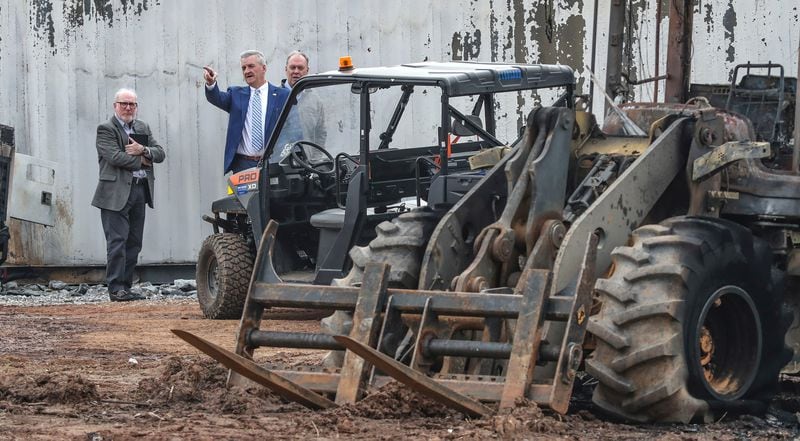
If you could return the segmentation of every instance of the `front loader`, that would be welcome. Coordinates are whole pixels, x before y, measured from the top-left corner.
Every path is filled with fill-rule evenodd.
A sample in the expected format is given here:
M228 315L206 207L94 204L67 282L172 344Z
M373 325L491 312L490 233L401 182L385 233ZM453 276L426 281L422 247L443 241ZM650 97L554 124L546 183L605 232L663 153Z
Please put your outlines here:
M369 391L394 379L431 398L473 416L484 416L526 399L565 414L579 369L599 380L592 400L607 413L633 421L682 421L709 419L721 411L757 411L775 390L778 373L792 356L783 339L791 319L782 304L800 218L796 194L767 184L776 179L796 189L800 182L795 174L778 169L791 149L759 141L746 116L700 104L628 107L618 133L611 122L602 131L591 114L575 107L573 72L563 66L456 63L429 63L392 68L356 69L310 77L298 89L344 83L358 99L359 155L336 156L334 188L346 196L343 225L335 239L354 245L331 285L283 283L272 264L272 252L280 226L270 221L262 236L233 353L183 331L175 333L232 369L231 383L250 379L310 408L325 408L358 401ZM417 209L401 210L375 227L375 238L363 247L354 244L354 229L392 204L376 191L387 160L398 166L411 164L403 194L420 200ZM421 85L440 91L435 146L411 147L397 129L405 112L417 118L422 109L409 104L409 96ZM317 367L260 366L252 361L259 346L321 349L344 357ZM293 333L270 328L261 316L271 308L294 308L332 311L324 333ZM527 111L518 140L501 142L496 129L509 114L503 112L500 91L554 98L549 106L538 105ZM374 92L403 88L380 146L370 145L370 129L377 124ZM458 111L454 102L466 96L473 112ZM648 134L644 137L624 134L635 123ZM472 136L476 140L458 144L459 138Z

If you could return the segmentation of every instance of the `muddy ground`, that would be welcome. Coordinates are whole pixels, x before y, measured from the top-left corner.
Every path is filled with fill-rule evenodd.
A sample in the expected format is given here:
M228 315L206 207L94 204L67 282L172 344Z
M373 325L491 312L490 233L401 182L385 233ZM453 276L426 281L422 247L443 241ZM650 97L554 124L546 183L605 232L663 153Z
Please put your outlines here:
M0 306L0 439L158 440L295 439L636 439L698 440L703 439L788 439L800 436L797 412L800 408L800 384L788 377L782 381L782 393L772 402L769 413L759 416L729 416L709 425L628 425L604 421L590 402L591 384L578 386L569 414L563 417L523 403L512 412L481 420L471 420L391 384L357 404L327 411L311 411L283 400L258 387L244 391L224 388L226 370L170 333L173 327L193 332L232 350L237 322L203 320L195 299L175 298L121 304L101 303L74 305L32 306ZM323 354L313 351L261 350L258 360L292 365L317 363ZM267 326L289 331L312 331L318 329L318 322L268 322Z

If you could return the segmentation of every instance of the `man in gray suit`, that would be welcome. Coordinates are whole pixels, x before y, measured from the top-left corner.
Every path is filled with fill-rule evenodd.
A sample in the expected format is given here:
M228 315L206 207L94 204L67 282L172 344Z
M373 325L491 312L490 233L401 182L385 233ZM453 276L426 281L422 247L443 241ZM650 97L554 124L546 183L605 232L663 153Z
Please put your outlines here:
M136 119L138 105L136 93L129 89L120 89L115 95L113 107L114 113L110 120L98 126L96 138L99 166L99 182L91 205L101 209L101 219L107 243L107 270L106 275L110 301L138 300L144 298L130 291L134 271L142 245L145 216L145 203L153 209L154 183L153 163L161 163L165 158L165 152L153 137L148 124Z

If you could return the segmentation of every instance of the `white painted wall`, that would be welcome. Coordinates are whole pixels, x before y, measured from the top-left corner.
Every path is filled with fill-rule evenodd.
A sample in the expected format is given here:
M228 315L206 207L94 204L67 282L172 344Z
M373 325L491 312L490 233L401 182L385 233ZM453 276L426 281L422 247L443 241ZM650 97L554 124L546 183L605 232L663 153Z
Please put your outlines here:
M191 262L210 227L199 219L223 193L222 156L227 115L204 101L201 66L208 63L219 69L221 85L242 84L237 55L245 49L260 48L269 59L268 79L276 84L282 77L285 55L294 48L306 51L312 59L312 71L335 69L339 55L350 54L358 66L389 65L412 61L461 59L496 61L563 63L575 67L583 93L588 93L588 79L582 66L591 64L594 0L454 0L433 2L416 0L390 2L330 0L265 1L113 0L86 2L82 0L5 0L0 3L0 123L15 126L18 151L61 164L57 198L60 222L53 228L16 224L11 263L61 265L103 264L106 254L98 210L90 205L97 177L94 128L112 114L111 102L116 88L133 86L139 94L140 118L148 122L167 152L167 160L157 167L156 209L148 212L141 263ZM788 75L796 75L797 46L800 35L797 1L782 0L719 0L698 2L695 15L693 82L727 82L730 69L736 62L772 60L786 64ZM638 79L652 75L654 68L655 2L637 1L635 53ZM604 78L609 0L599 0L596 60L597 77ZM499 130L514 133L525 112L517 110ZM636 89L638 99L652 99L652 85ZM667 19L662 25L662 74L666 50ZM539 97L520 96L518 102L527 108ZM595 108L600 110L600 94L595 90ZM726 48L733 47L732 62Z

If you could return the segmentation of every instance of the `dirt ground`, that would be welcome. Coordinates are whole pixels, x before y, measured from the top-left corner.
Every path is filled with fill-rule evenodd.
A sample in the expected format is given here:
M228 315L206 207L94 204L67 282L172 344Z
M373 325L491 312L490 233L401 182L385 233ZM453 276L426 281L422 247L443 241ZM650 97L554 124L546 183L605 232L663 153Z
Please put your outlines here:
M222 367L173 335L169 330L175 327L195 333L232 350L237 321L204 321L195 300L175 299L155 302L45 306L0 306L0 439L161 440L294 439L464 439L663 439L667 440L734 439L789 439L799 437L800 385L789 378L782 380L783 393L772 402L769 413L759 416L726 416L712 425L628 425L604 421L590 402L591 386L578 385L568 416L560 416L523 403L511 412L480 420L472 420L391 384L358 403L328 411L310 411L297 404L288 403L259 387L245 391L224 388L226 372ZM261 350L257 360L295 365L317 363L323 354L316 351ZM312 331L318 328L317 321L298 322L268 322L266 327L291 331Z

